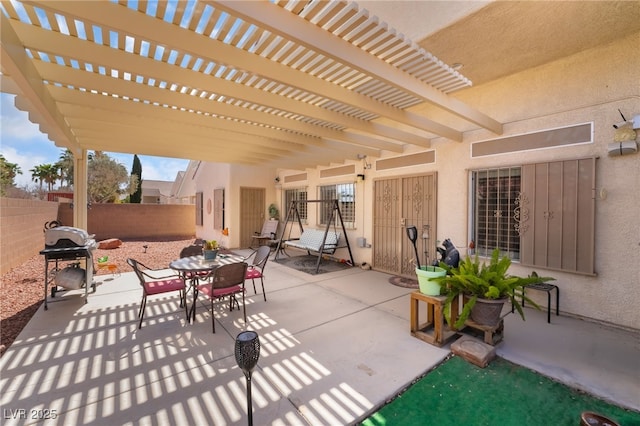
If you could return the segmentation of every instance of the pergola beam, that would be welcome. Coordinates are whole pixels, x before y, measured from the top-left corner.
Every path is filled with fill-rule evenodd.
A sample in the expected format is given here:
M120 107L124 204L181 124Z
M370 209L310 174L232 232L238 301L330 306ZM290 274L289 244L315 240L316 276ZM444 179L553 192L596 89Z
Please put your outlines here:
M146 40L162 46L171 46L193 56L224 64L240 70L246 70L279 83L323 96L401 123L457 141L462 139L461 133L455 130L420 115L386 105L371 98L269 59L248 52L218 40L189 31L185 31L174 25L129 9L121 5L103 1L93 2L80 2L49 1L36 4L40 7L124 34L131 34L135 39Z
M52 139L62 142L77 155L81 156L80 149L72 133L66 124L63 116L56 108L55 101L48 92L38 72L27 55L19 37L14 30L8 18L0 13L0 62L3 74L10 75L14 85L18 87L21 94L30 101L32 107L29 111L30 115L35 110L43 118L47 131L55 133L48 136ZM20 107L19 100L16 105ZM25 110L25 105L20 108Z
M456 99L447 95L350 43L270 2L264 1L204 0L209 4L262 27L273 33L300 44L350 67L370 75L394 87L408 91L421 98L449 112L474 123L497 134L502 134L502 124Z

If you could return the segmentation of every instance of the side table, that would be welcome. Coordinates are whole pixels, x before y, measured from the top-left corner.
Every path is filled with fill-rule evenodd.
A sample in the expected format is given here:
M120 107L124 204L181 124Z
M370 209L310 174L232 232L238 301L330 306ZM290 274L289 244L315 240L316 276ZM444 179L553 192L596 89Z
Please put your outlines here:
M457 334L457 331L450 329L445 323L443 308L446 296L432 296L426 295L418 291L413 291L410 296L410 323L411 335L433 345L440 347ZM419 325L419 305L421 301L427 304L427 322ZM452 318L457 318L458 314L458 305L457 300L451 305L452 313Z

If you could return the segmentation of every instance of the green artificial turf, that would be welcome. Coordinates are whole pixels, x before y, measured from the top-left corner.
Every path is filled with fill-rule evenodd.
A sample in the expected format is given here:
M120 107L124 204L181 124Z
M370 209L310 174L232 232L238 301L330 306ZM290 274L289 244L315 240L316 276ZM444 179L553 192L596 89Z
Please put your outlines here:
M463 425L467 426L484 425L518 425L579 426L582 412L591 411L615 421L622 426L640 426L640 413L621 408L569 387L532 371L499 358L483 369L471 364L454 355L418 381L362 423L365 426L431 425Z

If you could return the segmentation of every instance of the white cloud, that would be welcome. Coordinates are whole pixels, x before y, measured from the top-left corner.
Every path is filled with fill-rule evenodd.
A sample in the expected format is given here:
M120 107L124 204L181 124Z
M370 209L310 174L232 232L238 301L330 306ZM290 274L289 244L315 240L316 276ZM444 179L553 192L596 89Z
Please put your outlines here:
M28 121L28 113L18 110L14 105L14 95L2 94L0 98L0 119L1 125L0 129L1 153L9 162L18 164L22 172L15 177L15 184L20 187L34 185L29 170L40 164L52 164L58 161L61 150L43 134L39 130L38 126Z
M14 96L2 93L0 97L0 152L9 162L18 164L22 172L21 176L17 175L15 181L18 186L34 185L29 170L38 165L47 164L52 164L58 161L63 150L58 147L43 134L39 130L38 126L29 122L27 113L17 110L14 105ZM173 181L179 171L187 169L188 160L139 155L143 170L143 179ZM133 155L129 154L107 152L107 154L125 167L129 173L132 167Z
M188 160L161 157L157 157L142 155L138 155L142 166L142 179L153 180L174 181L178 172L186 170L189 162ZM109 155L125 167L130 174L133 162L133 155L129 154L109 153Z
M3 146L2 149L2 153L7 161L11 163L17 163L23 173L17 175L14 181L18 187L29 186L34 183L31 178L31 172L28 171L36 167L34 166L53 162L44 156L19 153L15 148Z
M162 157L139 156L142 166L142 178L145 179L153 180L174 181L178 172L186 170L188 164L188 160L177 159Z
M14 105L14 95L3 94L0 98L1 103L2 139L7 140L6 138L29 142L31 140L35 139L48 141L46 136L40 132L39 127L28 120L28 114L17 109Z

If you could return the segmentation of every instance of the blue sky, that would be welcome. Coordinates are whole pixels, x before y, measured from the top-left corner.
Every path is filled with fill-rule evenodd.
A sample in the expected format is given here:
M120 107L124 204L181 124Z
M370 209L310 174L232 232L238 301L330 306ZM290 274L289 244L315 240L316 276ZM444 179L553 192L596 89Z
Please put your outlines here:
M26 113L18 110L14 105L14 95L0 93L0 152L9 162L18 164L22 171L22 175L18 175L15 180L18 187L37 185L32 180L29 170L40 164L52 164L58 161L60 156L64 149L58 147L43 134L39 131L38 126L30 122ZM173 181L178 171L186 170L189 160L139 155L142 166L142 178L149 180L162 180ZM124 154L107 152L109 156L119 162L130 172L132 166L133 154Z

